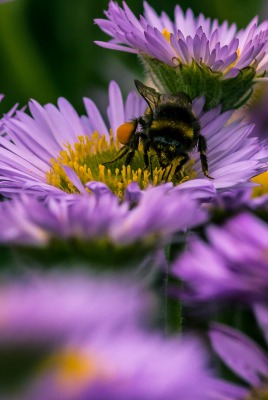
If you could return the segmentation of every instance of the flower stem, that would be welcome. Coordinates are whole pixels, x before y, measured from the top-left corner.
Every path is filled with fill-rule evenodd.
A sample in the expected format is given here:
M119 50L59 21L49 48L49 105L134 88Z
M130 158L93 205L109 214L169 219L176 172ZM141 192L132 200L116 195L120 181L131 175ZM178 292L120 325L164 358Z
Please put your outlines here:
M163 287L164 313L165 333L168 335L173 334L177 334L182 332L183 320L183 311L182 302L178 298L174 298L170 296L170 288L175 286L177 287L181 287L182 283L177 280L170 275L170 268L171 264L174 260L179 252L185 247L185 237L177 243L168 244L165 248L166 263L165 267Z

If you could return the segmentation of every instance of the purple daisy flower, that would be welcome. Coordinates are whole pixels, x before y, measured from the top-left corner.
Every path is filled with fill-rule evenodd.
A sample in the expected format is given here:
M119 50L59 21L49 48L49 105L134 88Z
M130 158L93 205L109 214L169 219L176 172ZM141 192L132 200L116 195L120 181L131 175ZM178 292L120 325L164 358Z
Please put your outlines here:
M211 343L214 350L229 368L233 370L239 377L249 385L249 387L238 385L233 385L233 390L230 389L228 398L233 399L266 399L268 391L267 381L268 375L268 353L261 348L251 339L244 334L237 330L220 324L214 324L210 332ZM268 311L266 306L259 304L255 306L255 313L259 324L267 341L268 336L267 332ZM215 400L223 398L219 396L215 396Z
M144 14L138 20L124 1L122 9L115 1L110 1L108 9L105 13L106 19L95 19L96 24L113 39L109 42L94 42L103 47L138 54L145 66L145 70L160 92L174 93L185 92L193 99L200 96L206 96L205 109L211 109L221 103L223 110L238 108L245 103L252 95L254 82L263 80L268 64L268 22L266 21L258 25L258 17L254 18L244 30L237 31L236 24L229 25L225 20L221 25L217 20L211 20L202 14L195 18L192 11L188 9L185 14L177 4L174 14L174 23L163 11L159 17L154 9L144 2Z
M44 363L46 367L28 390L25 398L29 399L64 400L84 400L88 399L101 400L109 399L114 400L172 400L182 399L189 400L200 399L207 400L211 385L205 357L201 344L191 339L168 339L156 334L148 334L135 331L127 334L118 333L108 336L102 334L96 335L83 343L72 342L51 355Z
M32 116L18 110L15 118L6 118L5 130L12 141L0 137L0 194L9 197L26 192L43 198L48 194L60 195L66 193L80 193L84 191L84 186L90 181L101 181L109 186L120 198L124 198L124 192L130 181L137 181L143 190L152 182L155 185L163 183L161 169L155 168L151 182L149 170L144 170L143 152L137 151L132 165L126 168L122 160L120 166L113 162L108 169L102 163L112 159L118 154L119 144L114 135L119 126L135 117L143 115L146 105L144 100L132 91L124 104L120 90L116 83L112 82L109 88L110 103L108 109L109 128L105 123L95 104L89 99L85 99L87 116L80 117L65 98L58 101L58 109L50 103L43 107L35 101L28 103ZM184 169L180 187L197 187L206 191L209 186L212 193L214 189L224 190L234 187L247 185L250 178L260 173L266 167L267 151L260 146L257 139L250 136L253 126L239 121L228 123L232 112L220 113L222 108L218 107L207 112L202 111L204 104L204 97L194 100L193 109L200 121L202 135L207 139L209 172L214 179L210 180L204 177L201 166L199 153L195 150L190 155L191 160ZM193 184L184 181L195 180Z
M220 26L219 21L206 18L201 14L195 18L191 9L184 13L178 4L175 9L173 22L164 11L159 17L154 9L146 2L144 2L144 15L137 19L124 1L122 9L115 1L110 1L108 11L104 11L107 19L95 19L96 24L106 33L112 37L111 42L95 42L103 47L145 55L159 60L173 67L183 64L191 64L193 60L200 65L204 64L209 67L212 71L221 73L223 80L237 76L240 70L254 64L257 75L264 73L268 66L267 44L268 34L268 25L267 20L258 26L258 17L254 18L244 30L237 31L236 24L229 25L225 20Z
M237 299L243 302L251 302L257 299L267 299L268 287L268 260L267 256L268 240L268 224L249 212L244 211L233 217L229 218L222 227L211 225L205 229L206 241L202 240L195 236L190 239L188 248L185 252L175 263L172 268L173 274L181 279L185 282L185 286L182 295L188 302L196 304L201 302L224 301L232 299Z

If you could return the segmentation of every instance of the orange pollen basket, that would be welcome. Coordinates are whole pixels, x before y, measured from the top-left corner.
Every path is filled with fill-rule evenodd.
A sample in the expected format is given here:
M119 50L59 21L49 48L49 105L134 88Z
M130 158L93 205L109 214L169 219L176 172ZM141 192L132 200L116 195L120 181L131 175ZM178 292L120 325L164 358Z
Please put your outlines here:
M119 126L117 130L117 138L121 144L125 145L128 144L130 138L134 131L134 126L133 122L126 122Z

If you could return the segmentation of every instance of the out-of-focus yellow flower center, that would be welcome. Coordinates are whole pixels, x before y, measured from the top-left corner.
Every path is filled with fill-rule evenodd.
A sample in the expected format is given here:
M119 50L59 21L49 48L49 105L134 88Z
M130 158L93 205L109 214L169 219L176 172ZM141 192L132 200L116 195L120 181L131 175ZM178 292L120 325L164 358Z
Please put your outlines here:
M170 43L170 40L171 32L169 32L165 27L162 31L163 36L164 36L169 43Z
M265 385L263 388L253 388L250 392L250 394L246 396L245 400L268 400L268 389Z
M78 136L78 141L73 145L68 143L64 145L65 149L61 150L58 157L50 160L51 166L50 170L47 172L46 177L48 183L69 193L78 193L78 189L73 184L64 170L64 166L68 166L72 168L80 179L83 184L93 181L99 181L104 183L117 195L122 198L126 188L131 182L136 181L142 190L150 184L155 186L166 181L165 176L165 170L160 167L157 161L157 157L153 157L152 168L152 172L148 169L144 169L144 155L142 146L135 152L135 156L130 166L124 166L126 155L121 159L103 166L103 163L113 160L118 154L120 147L118 139L114 140L111 132L110 142L104 135L100 136L98 132L94 132L91 136ZM193 162L189 162L185 167L181 175L176 184L195 177L195 173L192 169ZM168 181L172 179L172 174L170 174Z
M87 385L94 380L107 380L112 377L112 373L108 370L107 366L99 361L97 357L87 355L88 354L76 349L69 349L69 350L56 353L47 358L41 366L38 373L44 374L48 373L53 375L55 383L60 390L69 391L67 392L83 389L83 385Z
M253 188L252 195L254 197L258 197L268 193L268 171L267 171L263 173L253 178L252 177L252 182L260 184L262 186L257 186Z

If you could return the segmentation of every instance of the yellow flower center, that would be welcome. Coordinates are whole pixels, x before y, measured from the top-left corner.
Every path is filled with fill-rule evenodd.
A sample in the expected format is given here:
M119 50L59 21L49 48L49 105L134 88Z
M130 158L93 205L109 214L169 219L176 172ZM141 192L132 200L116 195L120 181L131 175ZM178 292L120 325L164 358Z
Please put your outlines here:
M260 184L262 186L257 186L253 188L252 195L254 197L259 197L265 194L268 194L268 171L265 172L251 179L252 182Z
M121 146L118 139L114 140L111 131L110 142L104 135L100 136L98 132L94 132L91 136L78 136L78 140L73 146L68 143L64 145L64 149L60 151L58 157L50 160L51 166L50 170L46 174L46 178L48 183L68 193L78 193L78 189L73 184L64 170L64 166L71 167L84 185L91 181L99 181L104 183L120 198L124 197L124 192L127 186L132 182L137 181L141 189L145 189L150 184L155 186L167 181L171 181L176 184L183 182L189 179L193 179L197 174L192 169L193 161L190 161L184 168L178 176L174 180L174 171L168 172L168 168L165 170L160 167L156 157L152 157L152 165L150 169L145 169L142 146L135 152L135 156L130 166L125 166L125 156L114 162L104 165L102 164L115 159Z
M87 354L78 349L69 349L69 350L56 353L50 356L40 365L39 372L42 374L47 372L50 374L52 371L55 381L55 383L59 389L68 391L68 393L83 389L83 385L87 385L94 380L104 380L106 381L112 378L112 371L108 370L107 366L96 357Z

